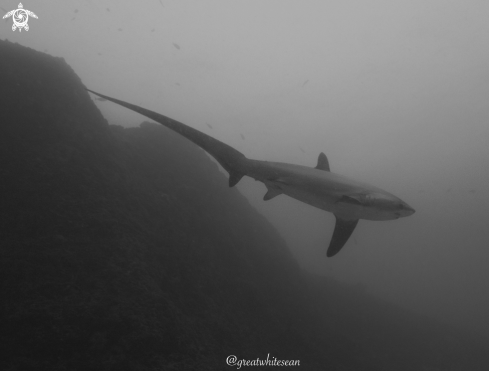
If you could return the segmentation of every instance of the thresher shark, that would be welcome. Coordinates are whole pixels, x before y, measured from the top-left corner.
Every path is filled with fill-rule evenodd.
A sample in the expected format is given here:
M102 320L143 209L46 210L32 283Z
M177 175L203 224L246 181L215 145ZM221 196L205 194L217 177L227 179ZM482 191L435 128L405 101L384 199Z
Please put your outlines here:
M338 253L348 240L355 228L359 219L374 220L390 220L408 216L416 212L409 205L397 197L379 188L352 180L346 177L331 172L328 160L324 153L320 154L315 168L286 163L264 161L248 159L240 152L228 145L206 134L175 120L150 110L87 89L88 91L143 115L178 133L208 152L229 174L229 187L235 186L245 175L264 183L268 190L263 199L267 201L282 194L323 210L333 213L336 219L335 228L327 252L327 257L331 257Z

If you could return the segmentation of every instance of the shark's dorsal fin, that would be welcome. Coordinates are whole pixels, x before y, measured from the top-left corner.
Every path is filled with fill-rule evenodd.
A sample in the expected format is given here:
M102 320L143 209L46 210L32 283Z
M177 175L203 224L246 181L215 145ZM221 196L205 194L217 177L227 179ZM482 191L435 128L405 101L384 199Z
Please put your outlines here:
M278 187L270 185L266 185L268 190L263 199L265 201L267 201L283 193L281 189Z
M353 220L349 220L343 219L336 215L335 214L336 221L335 228L327 252L327 257L331 257L338 253L345 244L351 235L355 228L358 222L358 219Z
M321 152L318 158L317 166L314 168L321 170L327 171L329 172L330 170L329 163L326 155L322 152Z

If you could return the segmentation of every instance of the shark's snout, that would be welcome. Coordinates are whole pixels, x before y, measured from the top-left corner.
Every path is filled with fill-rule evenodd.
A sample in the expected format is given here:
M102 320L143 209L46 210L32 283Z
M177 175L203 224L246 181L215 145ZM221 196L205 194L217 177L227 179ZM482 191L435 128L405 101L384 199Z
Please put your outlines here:
M404 217L412 215L414 212L415 214L415 210L406 203L404 202L402 202L400 206L400 211L399 215L400 217Z

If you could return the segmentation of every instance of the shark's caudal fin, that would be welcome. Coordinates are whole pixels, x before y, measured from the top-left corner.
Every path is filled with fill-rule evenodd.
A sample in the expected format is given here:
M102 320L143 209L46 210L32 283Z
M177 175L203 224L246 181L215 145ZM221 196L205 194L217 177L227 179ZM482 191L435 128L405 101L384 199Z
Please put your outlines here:
M203 149L216 159L229 174L229 186L233 188L245 174L243 169L246 158L243 154L230 146L214 138L184 124L163 115L124 101L120 100L86 89L86 90L103 98L118 104L143 115L151 119L180 134Z

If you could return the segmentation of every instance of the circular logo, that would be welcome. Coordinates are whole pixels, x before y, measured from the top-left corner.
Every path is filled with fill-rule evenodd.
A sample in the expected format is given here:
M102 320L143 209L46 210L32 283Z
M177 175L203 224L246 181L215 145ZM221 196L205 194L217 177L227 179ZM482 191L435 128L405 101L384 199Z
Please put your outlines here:
M28 20L30 16L34 18L38 18L36 14L28 10L24 9L22 3L19 3L18 8L11 11L4 15L3 20L11 16L13 20L12 30L14 31L18 28L19 32L24 28L27 32L29 29Z
M13 17L13 22L16 27L23 28L27 25L28 19L28 15L27 11L21 8L14 10Z

